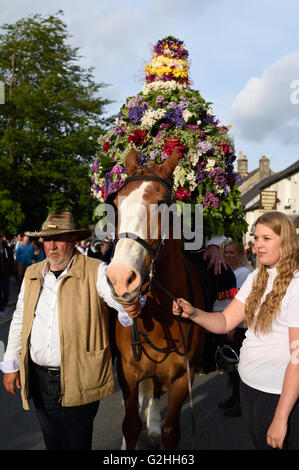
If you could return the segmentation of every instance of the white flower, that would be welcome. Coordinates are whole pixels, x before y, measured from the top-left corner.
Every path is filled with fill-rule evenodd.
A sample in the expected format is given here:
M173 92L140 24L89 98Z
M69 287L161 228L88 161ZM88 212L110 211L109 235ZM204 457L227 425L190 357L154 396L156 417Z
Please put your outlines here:
M180 162L176 167L174 171L174 187L175 191L179 186L184 186L184 184L187 178L187 170L184 168L180 166Z
M215 192L220 195L224 193L224 191L223 187L219 186L220 185L215 185Z
M213 111L212 108L208 108L207 113L207 115L212 116L213 115Z
M141 126L148 129L152 127L155 123L157 121L165 116L166 110L162 109L156 109L158 110L152 109L148 109L143 116L141 122Z
M100 185L98 186L103 186L105 182L105 177L102 177L100 176L96 173L94 173L94 180L95 184Z
M200 120L198 120L197 123L197 125L200 125L202 121Z
M186 84L182 84L175 81L166 81L158 80L151 83L144 83L142 93L143 91L143 95L147 95L158 91L162 93L167 93L171 91L174 91L178 90L180 92L186 91L190 87Z
M184 109L182 113L184 119L186 123L187 121L188 123L188 121L194 114L189 111L188 109Z
M216 162L215 161L214 159L208 159L207 162L205 169L205 170L209 172L212 171L214 167Z
M198 165L197 164L199 160L199 158L201 154L191 154L193 155L188 155L187 158L188 159L191 161L192 166Z
M186 178L188 182L189 180L189 187L191 192L196 189L197 185L196 179L196 175L194 171L192 170L191 170L186 174Z

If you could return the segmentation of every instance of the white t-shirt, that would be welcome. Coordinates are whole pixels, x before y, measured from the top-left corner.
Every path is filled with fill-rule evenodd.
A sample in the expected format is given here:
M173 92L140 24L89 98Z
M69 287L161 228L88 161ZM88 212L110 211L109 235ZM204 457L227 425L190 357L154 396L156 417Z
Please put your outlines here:
M233 271L236 278L236 286L239 290L247 278L250 273L251 273L250 269L244 266L242 266ZM242 321L238 326L238 328L247 328Z
M250 273L251 273L250 269L244 266L242 266L233 271L236 278L236 286L239 290L247 278Z
M269 334L255 334L252 327L248 328L240 351L239 374L243 382L251 387L261 391L276 394L281 394L285 371L290 360L289 327L299 327L299 271L295 271L294 277L288 287L285 295L281 303L281 307L277 319L273 321ZM246 300L252 288L252 283L257 274L257 269L248 275L248 277L236 296L238 300L245 304ZM276 268L267 269L269 276L267 286L262 301L262 303L266 296L272 289L274 280L276 276Z

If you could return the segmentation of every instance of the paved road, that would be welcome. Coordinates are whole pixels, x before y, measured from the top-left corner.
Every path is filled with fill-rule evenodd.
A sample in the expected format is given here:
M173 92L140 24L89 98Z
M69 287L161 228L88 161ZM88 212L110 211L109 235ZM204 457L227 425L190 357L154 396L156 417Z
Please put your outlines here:
M252 445L242 418L232 418L224 417L222 411L217 408L217 402L221 401L229 396L229 390L227 386L227 377L216 373L212 373L206 376L196 376L193 386L193 403L196 420L196 449L203 450L253 450ZM38 422L34 411L23 411L19 394L15 397L7 393L3 388L1 377L0 394L1 419L0 434L0 450L43 450L44 446ZM123 410L122 394L118 388L116 393L111 397L102 400L98 413L95 419L93 449L98 450L120 450L122 439L121 426ZM188 399L182 408L181 421L182 435L179 450L192 450L192 435L191 416ZM11 316L0 320L0 340L6 344ZM16 285L13 280L11 301L9 307L9 314L13 312L17 291ZM140 448L145 449L142 438Z

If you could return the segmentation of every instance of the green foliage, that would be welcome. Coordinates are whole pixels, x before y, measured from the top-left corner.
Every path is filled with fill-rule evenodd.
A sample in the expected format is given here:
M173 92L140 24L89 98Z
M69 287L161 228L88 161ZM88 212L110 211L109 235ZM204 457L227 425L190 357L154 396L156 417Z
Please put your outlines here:
M72 210L76 224L81 227L90 225L95 203L90 196L88 177L89 166L97 149L97 137L107 131L110 122L102 116L104 106L110 102L101 98L98 93L105 84L93 82L93 68L85 69L78 65L79 56L77 48L72 48L67 42L69 36L66 26L61 18L62 10L56 14L43 17L38 14L18 21L14 24L4 24L0 36L0 80L5 83L5 104L0 106L0 194L5 193L5 199L1 199L0 214L0 226L14 233L22 229L32 230L39 229L49 210L67 207Z

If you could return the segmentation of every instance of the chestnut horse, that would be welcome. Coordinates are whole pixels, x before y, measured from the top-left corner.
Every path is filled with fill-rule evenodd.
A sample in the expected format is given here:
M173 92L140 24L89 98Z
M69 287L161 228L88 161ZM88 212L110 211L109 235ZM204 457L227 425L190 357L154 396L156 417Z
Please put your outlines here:
M135 329L123 326L117 320L115 330L115 338L117 350L117 370L118 380L124 396L125 414L123 422L123 432L127 449L135 449L138 438L141 432L142 424L139 412L138 397L139 383L146 379L153 379L156 397L163 391L168 391L168 401L166 418L161 428L161 436L164 449L176 449L180 439L180 413L182 405L188 394L188 379L187 368L189 372L189 386L193 380L195 371L201 357L204 345L204 331L197 325L187 320L176 317L172 314L172 303L174 298L181 297L192 299L195 305L203 307L203 295L197 271L188 259L184 258L179 239L175 239L170 235L168 239L163 240L160 219L157 227L158 237L150 239L150 205L171 201L172 192L171 185L172 176L179 159L176 151L161 165L151 163L146 167L139 167L138 153L133 148L126 157L126 165L128 177L123 187L113 196L118 215L118 224L119 230L112 259L107 270L107 277L113 298L123 304L133 303L142 296L146 285L150 282L146 303L138 317L134 322ZM151 283L148 279L154 265L154 272ZM186 362L184 343L188 354L188 368Z

